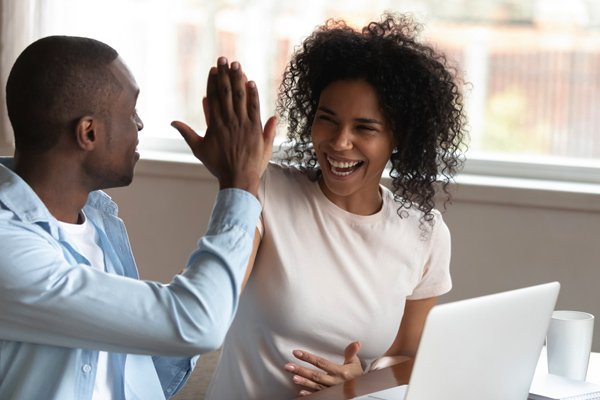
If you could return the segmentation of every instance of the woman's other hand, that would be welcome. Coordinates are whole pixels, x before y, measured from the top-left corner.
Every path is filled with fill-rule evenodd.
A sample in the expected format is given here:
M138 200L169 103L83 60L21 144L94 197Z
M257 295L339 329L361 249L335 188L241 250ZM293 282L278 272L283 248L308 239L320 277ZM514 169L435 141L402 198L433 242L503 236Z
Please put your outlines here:
M294 350L293 355L298 359L315 366L319 370L303 367L293 363L289 363L284 366L285 370L292 374L292 381L303 388L299 392L299 396L306 396L318 391L344 382L355 378L363 374L363 370L359 359L357 355L360 349L360 342L356 341L351 343L346 347L344 357L344 363L340 365L323 358L302 350Z

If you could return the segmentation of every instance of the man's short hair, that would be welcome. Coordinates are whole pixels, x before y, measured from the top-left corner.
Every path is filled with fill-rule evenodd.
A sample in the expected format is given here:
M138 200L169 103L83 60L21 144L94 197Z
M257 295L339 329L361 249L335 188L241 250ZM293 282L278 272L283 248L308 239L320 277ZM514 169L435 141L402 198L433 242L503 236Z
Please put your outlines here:
M18 57L10 72L6 87L6 98L8 113L14 132L16 149L20 152L30 152L41 153L53 147L57 142L60 135L73 129L81 117L105 112L111 100L122 88L107 66L118 57L118 52L106 44L90 38L66 36L50 36L38 40L27 47Z

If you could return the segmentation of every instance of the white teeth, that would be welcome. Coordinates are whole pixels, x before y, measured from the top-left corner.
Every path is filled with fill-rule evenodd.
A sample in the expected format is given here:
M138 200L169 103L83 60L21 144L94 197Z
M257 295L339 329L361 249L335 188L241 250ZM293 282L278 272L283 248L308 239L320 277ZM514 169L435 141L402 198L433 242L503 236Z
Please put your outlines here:
M356 166L362 162L358 161L347 162L337 161L327 157L327 159L331 167L331 171L334 175L339 176L347 176L353 173L356 170L350 169ZM343 170L338 169L344 169Z
M334 169L332 169L332 173L337 176L346 176L350 175L353 171L347 172L341 172L337 171Z
M332 159L328 157L327 159L331 166L335 168L351 168L359 164L359 161L345 162L340 162Z

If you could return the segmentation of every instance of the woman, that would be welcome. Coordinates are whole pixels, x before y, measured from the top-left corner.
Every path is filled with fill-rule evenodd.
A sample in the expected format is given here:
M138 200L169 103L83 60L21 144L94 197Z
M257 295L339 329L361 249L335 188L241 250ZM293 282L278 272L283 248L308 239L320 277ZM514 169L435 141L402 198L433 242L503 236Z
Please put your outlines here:
M255 242L257 251L253 269L233 324L224 343L221 358L208 391L207 399L284 399L304 395L354 377L386 361L394 362L415 355L426 315L440 295L450 290L450 236L439 212L434 209L435 181L443 177L443 190L460 165L465 120L459 86L443 55L415 40L420 27L404 16L385 15L381 22L373 22L357 32L342 21L329 21L305 40L288 65L280 90L278 112L289 121L290 153L281 165L271 164L265 174L259 194L264 209ZM389 162L392 191L380 185L380 179Z

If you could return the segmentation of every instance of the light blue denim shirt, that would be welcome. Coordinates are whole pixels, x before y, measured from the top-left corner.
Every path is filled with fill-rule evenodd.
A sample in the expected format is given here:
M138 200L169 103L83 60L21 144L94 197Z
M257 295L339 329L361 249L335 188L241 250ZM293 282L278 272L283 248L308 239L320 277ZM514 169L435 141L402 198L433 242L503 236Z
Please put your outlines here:
M57 222L31 188L8 168L0 165L0 399L41 399L80 400L91 399L99 350L108 351L118 389L114 399L134 399L147 400L168 398L183 386L195 364L195 354L212 350L220 346L234 316L261 206L253 195L238 189L221 190L218 194L206 235L200 239L184 271L167 284L139 280L124 224L117 216L117 205L103 192L91 192L83 212L98 230L109 274L90 267L89 262L70 245ZM0 157L0 164L9 165L10 159Z

